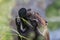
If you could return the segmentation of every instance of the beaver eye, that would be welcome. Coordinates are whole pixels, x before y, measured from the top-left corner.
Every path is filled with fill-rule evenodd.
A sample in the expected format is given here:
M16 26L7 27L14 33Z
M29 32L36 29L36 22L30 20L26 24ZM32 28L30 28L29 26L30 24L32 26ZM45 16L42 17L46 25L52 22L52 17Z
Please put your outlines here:
M49 22L45 21L46 25L48 25L48 23Z
M46 20L45 23L48 23Z

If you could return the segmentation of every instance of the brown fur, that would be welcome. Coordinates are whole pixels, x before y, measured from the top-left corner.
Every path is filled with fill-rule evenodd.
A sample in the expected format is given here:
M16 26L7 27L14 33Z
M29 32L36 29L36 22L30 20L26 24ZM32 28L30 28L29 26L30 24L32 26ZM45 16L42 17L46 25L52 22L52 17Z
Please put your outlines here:
M29 11L29 16L30 16L38 20L38 23L44 28L43 35L45 38L45 40L50 40L48 29L47 25L47 21L43 18L36 12L32 11L34 12Z

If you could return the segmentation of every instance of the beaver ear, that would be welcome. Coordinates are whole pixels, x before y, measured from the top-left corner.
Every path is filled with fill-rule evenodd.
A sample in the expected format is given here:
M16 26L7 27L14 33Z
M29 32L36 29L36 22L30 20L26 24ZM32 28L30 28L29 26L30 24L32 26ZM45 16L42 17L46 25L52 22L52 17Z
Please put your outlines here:
M27 11L31 11L31 9L27 9Z

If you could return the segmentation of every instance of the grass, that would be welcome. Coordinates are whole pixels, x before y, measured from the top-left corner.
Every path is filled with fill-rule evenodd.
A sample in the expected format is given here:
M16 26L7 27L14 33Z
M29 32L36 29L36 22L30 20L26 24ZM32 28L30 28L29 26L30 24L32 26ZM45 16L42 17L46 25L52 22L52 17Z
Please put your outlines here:
M53 3L53 4L48 7L46 11L46 16L47 16L47 18L53 18L56 17L57 18L57 17L60 17L60 0L55 0ZM50 30L55 30L57 29L60 28L60 25L59 24L60 24L60 22L50 22L50 21L48 22L48 26ZM49 20L49 19L48 19Z
M13 4L13 1L11 0L0 0L0 40L12 40L13 39L11 33L10 29L9 31L10 27L9 29L10 25L9 27L9 22L10 14L9 16L12 6L11 4Z
M60 0L55 0L52 5L48 6L47 10L46 11L46 16L49 17L55 17L60 16Z
M48 28L51 30L55 30L60 28L60 22L48 22Z

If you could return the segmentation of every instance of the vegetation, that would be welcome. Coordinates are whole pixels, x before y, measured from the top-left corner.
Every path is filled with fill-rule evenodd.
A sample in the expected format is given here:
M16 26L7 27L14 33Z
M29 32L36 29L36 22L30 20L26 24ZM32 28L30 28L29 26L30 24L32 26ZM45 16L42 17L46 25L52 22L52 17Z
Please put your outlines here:
M47 10L46 10L46 16L47 16L47 18L52 18L52 17L55 17L53 18L54 21L54 18L56 18L56 17L60 17L60 0L55 0L52 5L48 6ZM57 22L58 21L58 19L60 19L60 18L56 19L57 21L54 22L51 22L52 21L48 22L48 27L49 27L49 29L55 30L55 29L60 28L60 25L59 25L60 24L60 21L59 22ZM49 21L49 20L48 21Z
M10 29L9 26L9 22L10 14L9 16L12 5L13 1L11 0L0 0L0 40L12 40L11 31L8 29Z
M60 16L60 0L56 0L51 4L53 5L48 6L47 11L46 9L47 14L46 12L47 17L55 17Z

